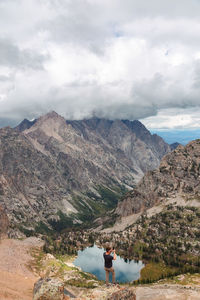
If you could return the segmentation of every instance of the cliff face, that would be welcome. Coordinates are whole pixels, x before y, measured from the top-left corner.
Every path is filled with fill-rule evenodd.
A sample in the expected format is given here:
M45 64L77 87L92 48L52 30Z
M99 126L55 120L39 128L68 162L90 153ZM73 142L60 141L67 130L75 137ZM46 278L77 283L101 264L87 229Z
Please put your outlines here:
M160 166L157 170L147 172L138 184L135 189L128 193L123 200L124 201L119 202L116 212L122 216L126 216L143 211L166 200L167 198L172 197L176 198L177 194L186 199L195 199L199 201L200 197L200 140L190 142L186 147L180 145L172 152L165 156L162 160Z
M135 181L137 182L146 171L154 169L158 167L161 159L165 154L171 151L170 146L160 137L156 135L152 135L145 127L142 123L138 121L118 120L112 121L103 119L93 118L93 119L78 121L66 121L69 123L77 130L83 134L86 138L90 140L90 137L95 134L95 135L100 137L110 145L116 151L122 156L122 153L129 160L129 164L139 173L137 177L135 173Z
M52 112L32 122L23 121L16 129L6 128L0 129L0 203L8 218L10 228L19 228L24 227L28 230L33 230L38 223L52 224L52 220L59 220L62 214L69 216L72 212L75 222L83 221L89 217L99 215L115 207L117 200L124 191L124 187L131 190L147 170L157 167L161 156L171 149L161 138L152 136L140 122L118 121L112 121L101 119L94 119L79 121L67 121L56 113Z

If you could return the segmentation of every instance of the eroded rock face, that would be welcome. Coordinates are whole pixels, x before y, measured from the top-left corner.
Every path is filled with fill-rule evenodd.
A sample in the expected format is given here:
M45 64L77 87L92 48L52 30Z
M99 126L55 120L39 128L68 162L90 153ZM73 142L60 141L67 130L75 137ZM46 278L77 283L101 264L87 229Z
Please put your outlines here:
M33 296L33 300L63 300L64 298L64 289L63 284L59 279L49 278L43 278L45 279L40 278L35 284L34 287Z
M175 150L164 157L161 162L160 167L156 170L147 172L136 187L135 189L128 193L122 202L119 202L116 212L122 216L126 216L143 211L160 203L169 197L175 197L178 195L182 195L185 199L189 198L200 199L200 140L190 142L187 146L178 146Z
M9 224L12 228L16 228L16 224L20 224L23 222L27 228L34 229L33 225L40 221L45 221L52 216L56 216L57 211L62 210L65 214L69 208L73 211L73 206L67 202L67 187L64 179L51 159L35 149L25 136L10 128L0 129L0 204L8 218ZM5 223L5 216L4 218L4 225Z

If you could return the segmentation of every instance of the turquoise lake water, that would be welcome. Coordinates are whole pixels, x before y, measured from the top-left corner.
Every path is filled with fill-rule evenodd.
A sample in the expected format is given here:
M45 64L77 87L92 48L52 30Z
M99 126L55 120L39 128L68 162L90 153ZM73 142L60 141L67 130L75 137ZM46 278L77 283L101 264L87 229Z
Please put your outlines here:
M75 266L80 266L83 271L88 272L93 274L100 280L105 280L104 261L103 254L105 250L94 245L93 247L88 247L82 251L80 249L78 252L78 256L73 263L74 263ZM139 279L140 275L140 271L144 266L144 265L141 260L140 262L131 261L125 262L125 260L117 255L117 260L113 261L113 266L115 270L116 277L116 281L120 283L130 282ZM111 282L111 277L110 280ZM116 253L117 254L117 250Z

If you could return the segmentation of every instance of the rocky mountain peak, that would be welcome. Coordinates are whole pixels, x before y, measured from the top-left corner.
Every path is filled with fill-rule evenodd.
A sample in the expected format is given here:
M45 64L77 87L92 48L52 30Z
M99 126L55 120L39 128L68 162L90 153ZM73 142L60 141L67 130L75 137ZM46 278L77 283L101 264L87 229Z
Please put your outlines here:
M49 112L42 117L48 118L52 118L56 119L61 117L58 113L54 111L51 111Z
M38 117L37 123L41 124L40 125L46 122L50 122L48 121L56 123L58 122L61 123L65 123L65 119L54 111L52 111L44 115L39 118Z
M24 131L24 134L29 134L30 137L32 132L33 133L38 135L39 134L40 135L42 131L46 136L57 138L56 139L60 140L60 132L64 130L63 129L67 127L67 125L65 119L54 111L52 111L38 118L35 123Z

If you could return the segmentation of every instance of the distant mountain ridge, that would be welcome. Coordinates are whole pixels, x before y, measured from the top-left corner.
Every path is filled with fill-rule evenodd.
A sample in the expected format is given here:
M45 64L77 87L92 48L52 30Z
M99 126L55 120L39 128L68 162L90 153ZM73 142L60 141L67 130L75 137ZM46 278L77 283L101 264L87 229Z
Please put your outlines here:
M129 181L128 185L133 186L141 177L145 172L158 167L160 160L165 154L171 151L170 146L166 143L158 135L150 133L141 122L137 121L121 120L111 120L95 118L88 119L77 121L66 120L66 124L71 126L74 130L73 132L85 140L90 142L90 144L98 144L104 147L114 148L117 152L121 151L121 158L125 153L125 158L130 160L129 165L135 173L135 179L130 183ZM24 121L15 128L26 133L31 136L25 129L28 129L35 125L35 121L28 123ZM39 118L36 123L40 122L46 118L54 118L58 120L58 113L52 112L43 117ZM69 126L67 130L72 130ZM60 115L59 118L63 118ZM63 121L63 127L65 126ZM24 125L27 124L27 128ZM137 172L139 176L136 176ZM21 124L23 124L22 128Z
M34 121L29 121L28 119L24 119L19 125L14 128L18 130L21 132L27 129L28 129L36 123L37 119L32 120Z
M190 141L195 140L200 138L200 128L198 129L186 128L184 129L177 129L155 130L151 130L151 132L155 133L162 137L167 143L172 144L176 142L181 143L179 144L185 145L190 142Z
M109 143L114 144L115 141L112 140L111 136L113 128L116 124L121 128L125 127L123 129L130 132L134 135L134 139L140 140L146 144L159 159L165 154L169 151L169 145L162 141L164 140L155 134L152 135L140 121L136 120L132 121L126 120L117 120L115 121L103 119L93 118L93 119L78 121L66 121L70 124L75 128L84 128L82 127L87 126L92 130L96 132L106 139ZM120 149L121 147L118 141L117 145ZM121 149L126 150L127 149Z
M157 168L161 157L170 151L170 146L159 137L151 134L139 121L116 120L114 121L96 118L78 121L67 121L55 112L51 112L33 121L25 120L14 129L4 128L0 130L0 155L1 159L0 172L0 206L8 217L11 230L10 237L16 230L33 231L39 226L43 228L50 226L62 228L73 222L80 223L102 214L115 207L119 198L126 190L134 187L146 171ZM62 220L62 227L57 225Z

